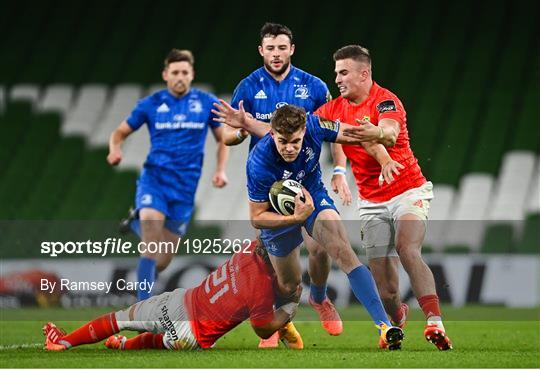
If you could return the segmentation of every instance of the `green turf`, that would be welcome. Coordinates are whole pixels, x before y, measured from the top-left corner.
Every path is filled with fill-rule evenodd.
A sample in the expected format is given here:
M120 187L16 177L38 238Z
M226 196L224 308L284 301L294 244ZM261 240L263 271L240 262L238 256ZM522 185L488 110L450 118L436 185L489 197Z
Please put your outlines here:
M3 310L0 325L0 366L13 368L30 367L53 367L57 368L104 367L111 368L132 367L261 368L286 367L291 368L345 368L413 367L430 368L469 368L540 367L540 325L538 309L520 310L497 308L474 307L463 309L446 309L453 318L468 317L472 319L445 321L446 328L454 343L455 350L441 353L423 339L422 332L424 323L420 321L410 321L406 329L406 336L402 351L378 351L376 330L369 321L345 321L345 332L339 337L329 337L321 328L317 321L308 320L312 315L310 309L303 309L300 314L302 320L296 322L306 344L303 351L288 350L283 347L275 350L256 350L258 339L247 324L243 324L219 340L213 350L176 352L150 350L122 352L108 350L101 344L89 345L59 353L48 353L38 347L18 349L11 349L6 346L26 344L39 346L43 339L40 328L43 322L35 310L17 310L18 314L33 321L12 321L9 311ZM81 324L75 321L65 321L56 323L69 331ZM344 317L353 317L362 309L355 307L341 311ZM62 310L48 310L41 313L60 317L66 313ZM81 312L91 318L104 311L87 309ZM72 309L68 318L65 314L65 319L77 316ZM413 318L420 318L420 312L413 312ZM487 321L472 320L483 317Z

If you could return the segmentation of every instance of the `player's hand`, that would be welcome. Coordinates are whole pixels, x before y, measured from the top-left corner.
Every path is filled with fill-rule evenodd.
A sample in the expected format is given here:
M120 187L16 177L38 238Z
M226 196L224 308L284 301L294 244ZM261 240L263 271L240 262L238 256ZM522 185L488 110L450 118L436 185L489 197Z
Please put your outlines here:
M225 187L228 183L228 179L226 175L225 171L216 171L213 176L212 179L212 183L214 187L221 188Z
M339 196L342 201L342 204L346 206L350 205L352 201L352 196L345 176L341 174L336 174L332 176L331 185L334 192Z
M363 142L375 141L379 139L380 135L380 131L378 127L374 125L369 121L356 119L356 122L359 123L359 126L347 125L343 130L343 135L349 137L356 139Z
M247 122L250 117L245 111L243 105L243 101L239 101L239 109L234 108L224 100L220 99L218 103L213 104L216 109L211 110L217 117L213 118L214 121L225 124L231 127L236 128L246 128Z
M309 192L304 188L301 189L305 198L305 202L301 200L301 195L300 193L295 196L295 207L293 216L298 223L303 223L313 212L315 208L314 205L313 200Z
M394 181L394 173L396 176L400 175L400 174L399 170L405 168L403 165L396 161L392 160L388 161L390 162L385 163L381 170L381 173L379 177L379 186L381 186L385 181L388 185L389 184Z
M121 162L122 158L122 153L120 150L116 150L114 151L110 151L107 157L107 161L109 165L114 166L118 165Z

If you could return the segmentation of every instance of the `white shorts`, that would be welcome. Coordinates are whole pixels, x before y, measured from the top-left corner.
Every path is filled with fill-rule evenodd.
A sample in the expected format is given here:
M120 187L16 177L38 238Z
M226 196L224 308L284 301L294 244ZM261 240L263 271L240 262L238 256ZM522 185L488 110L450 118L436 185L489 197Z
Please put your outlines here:
M200 348L192 332L190 322L184 304L185 289L180 288L171 292L167 292L157 295L137 303L127 309L116 312L116 317L119 329L124 330L144 331L164 334L163 341L165 348L170 349L182 349L186 350Z
M358 201L358 208L361 225L361 233L362 247L366 249L366 254L368 259L384 257L398 257L395 247L395 225L397 220L402 216L406 214L413 214L419 217L427 227L428 214L430 202L433 198L433 186L431 182L427 182L421 186L407 191L387 201L378 203L360 199Z

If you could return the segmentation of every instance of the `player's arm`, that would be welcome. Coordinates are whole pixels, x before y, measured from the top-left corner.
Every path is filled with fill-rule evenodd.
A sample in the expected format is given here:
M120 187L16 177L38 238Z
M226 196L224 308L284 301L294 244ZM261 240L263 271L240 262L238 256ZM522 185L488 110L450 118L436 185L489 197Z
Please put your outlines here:
M125 120L111 133L109 140L109 153L107 157L107 161L110 165L115 166L121 162L122 158L122 154L121 147L126 138L134 131Z
M258 121L250 114L245 111L243 105L243 101L239 101L239 109L234 108L224 100L220 99L220 103L214 103L215 108L211 111L217 116L214 121L222 123L235 129L242 129L246 131L250 134L260 138L266 135L270 130L270 125L262 121Z
M300 198L300 193L295 198L295 205L294 214L286 216L270 211L271 206L269 202L257 202L251 201L249 202L250 214L250 219L253 226L258 229L274 229L302 223L309 217L314 210L314 206L312 197L306 189L303 189L303 193L305 197L305 203Z
M217 166L214 174L212 178L212 182L215 187L221 188L227 185L228 181L225 171L228 159L229 153L229 148L225 144L223 139L223 135L224 127L220 126L212 129L212 132L216 141L217 147Z
M249 132L243 129L238 129L231 127L227 125L223 125L223 132L224 144L228 146L232 146L237 145L241 143L249 136Z
M346 168L347 158L344 153L341 144L335 143L331 143L331 150L333 161L334 168L332 177L331 184L333 191L337 194L343 202L343 205L350 205L352 201L352 197L346 178Z
M286 303L277 309L273 311L273 317L272 321L266 324L262 325L255 325L252 320L252 327L256 334L261 338L266 339L270 337L271 335L284 326L294 317L297 311L298 306L302 290L300 285L295 293L295 294L288 299L285 300Z
M389 154L384 145L375 140L367 140L363 137L358 137L356 134L350 135L345 134L352 128L362 127L360 126L355 126L340 122L338 134L336 138L336 142L341 144L362 145L367 152L381 165L381 173L380 184L385 181L390 184L394 179L394 174L399 176L399 169L403 169L405 167L392 159ZM369 124L378 130L377 127L366 121L358 121L363 124ZM394 122L399 125L396 121L387 119Z
M400 126L398 121L390 118L382 118L379 122L377 127L368 121L360 120L355 120L361 125L357 126L343 124L340 132L347 138L352 140L355 144L359 142L371 142L371 141L382 144L386 147L391 147L395 145L398 136L400 132Z

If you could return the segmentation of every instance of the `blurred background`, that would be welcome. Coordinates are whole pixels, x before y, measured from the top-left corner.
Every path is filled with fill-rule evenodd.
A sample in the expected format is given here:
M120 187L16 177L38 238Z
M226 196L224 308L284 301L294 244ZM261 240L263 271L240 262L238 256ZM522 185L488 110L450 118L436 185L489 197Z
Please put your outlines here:
M162 60L171 48L190 49L195 54L196 86L229 100L236 83L263 64L257 50L260 26L267 21L282 23L293 29L296 49L292 64L324 80L335 98L338 94L334 81L332 53L341 46L355 43L371 49L374 80L398 95L406 107L411 145L426 177L435 185L425 252L439 283L439 292L444 302L459 305L477 303L525 307L538 306L540 299L540 7L536 2L522 3L508 0L435 2L426 0L405 2L391 1L334 2L320 6L308 1L255 3L245 0L236 2L88 1L43 0L37 1L3 1L0 13L0 199L2 306L16 307L21 294L8 289L26 272L63 274L80 273L86 267L110 276L131 275L137 259L122 258L93 260L82 254L66 260L40 255L39 240L71 237L79 240L102 235L117 236L116 226L133 202L136 180L150 145L145 127L126 140L122 165L113 169L106 164L108 136L130 112L138 99L164 86L161 79ZM244 169L248 145L231 148L228 168L229 186L216 191L209 181L215 165L214 142L209 136L203 172L197 194L197 210L188 237L226 237L232 220L248 219ZM187 265L198 269L189 280L195 281L213 266L213 257L198 265L189 257L179 257L164 273L162 290L180 284ZM339 207L354 245L359 245L355 206ZM350 296L339 273L332 275L330 285L339 304L347 304ZM330 184L332 168L328 147L321 161L325 183ZM29 283L30 301L36 304L33 283ZM405 277L401 294L411 294ZM357 192L351 173L349 181L353 195Z

